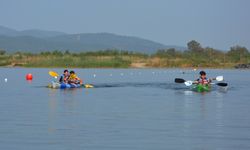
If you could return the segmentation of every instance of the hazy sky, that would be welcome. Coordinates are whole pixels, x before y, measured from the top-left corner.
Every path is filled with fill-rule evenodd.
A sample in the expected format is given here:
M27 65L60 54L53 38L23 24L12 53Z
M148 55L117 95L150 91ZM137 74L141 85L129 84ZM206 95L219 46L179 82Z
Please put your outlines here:
M236 44L247 47L250 51L250 0L0 0L0 25L19 30L31 29L54 30L69 33L87 33L106 32L124 35L135 36L148 39L168 45L173 45L186 46L186 43L191 40L196 40L201 43L203 47L209 46L215 48L227 50Z

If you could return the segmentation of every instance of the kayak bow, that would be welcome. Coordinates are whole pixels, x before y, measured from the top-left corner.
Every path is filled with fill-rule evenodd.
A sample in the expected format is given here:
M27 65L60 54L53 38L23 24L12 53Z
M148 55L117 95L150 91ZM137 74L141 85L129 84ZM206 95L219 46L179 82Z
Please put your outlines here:
M192 86L192 90L198 92L207 92L211 91L211 85L209 84L204 85L202 84L193 84Z

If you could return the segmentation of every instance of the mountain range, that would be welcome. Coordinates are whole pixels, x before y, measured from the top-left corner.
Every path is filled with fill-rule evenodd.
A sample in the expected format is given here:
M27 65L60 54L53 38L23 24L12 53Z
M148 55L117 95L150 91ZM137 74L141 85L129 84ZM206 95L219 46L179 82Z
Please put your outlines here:
M35 53L43 51L47 51L58 50L63 51L67 50L75 52L90 51L104 50L109 49L126 50L130 51L146 53L153 53L160 49L174 48L180 50L186 49L186 47L165 45L160 43L138 37L117 35L110 33L89 33L69 34L62 32L53 31L37 30L36 29L19 31L2 26L0 26L0 49L4 50L8 52L14 52L18 51L25 52L31 52Z

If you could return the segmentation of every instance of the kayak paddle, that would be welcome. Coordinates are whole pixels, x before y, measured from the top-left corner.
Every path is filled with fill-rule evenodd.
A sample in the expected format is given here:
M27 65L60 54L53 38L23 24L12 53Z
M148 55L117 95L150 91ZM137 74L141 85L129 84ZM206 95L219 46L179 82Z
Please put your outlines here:
M178 83L184 83L186 81L184 79L180 78L175 78L175 82Z
M94 86L90 84L84 84L84 87L87 88L93 88Z
M178 83L183 83L187 86L190 86L194 83L191 81L187 81L181 78L175 78L175 82Z
M215 83L215 85L221 86L224 87L229 85L226 83L220 82L222 83ZM212 82L211 84L213 84Z
M191 86L193 83L194 82L189 80L187 81L181 78L175 78L175 82L178 83L183 83L187 86ZM224 80L223 76L218 76L215 78L212 79L218 81L223 81ZM229 84L225 83L215 83L216 85L221 86L226 86ZM212 84L214 83L209 83Z
M220 82L224 80L223 76L218 76L215 78L212 79L218 81L221 83L215 83L216 85L226 87L224 86L228 86L228 84L226 83ZM212 84L214 83L209 83Z
M57 78L59 76L56 72L52 71L49 71L49 75L55 78Z
M212 79L218 81L223 81L224 80L223 76L218 76L215 78Z

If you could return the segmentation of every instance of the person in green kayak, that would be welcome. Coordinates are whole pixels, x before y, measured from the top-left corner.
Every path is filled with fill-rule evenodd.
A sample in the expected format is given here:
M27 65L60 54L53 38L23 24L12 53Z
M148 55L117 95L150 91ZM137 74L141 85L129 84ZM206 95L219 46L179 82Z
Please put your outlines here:
M198 84L207 85L212 82L212 79L208 79L206 76L206 72L204 71L200 71L200 78L198 78L195 82L194 80L194 84Z
M68 83L69 76L69 72L66 68L66 71L65 69L59 80L60 83Z
M68 83L74 85L78 84L82 84L82 80L76 75L74 71L70 71L70 75L68 79Z

